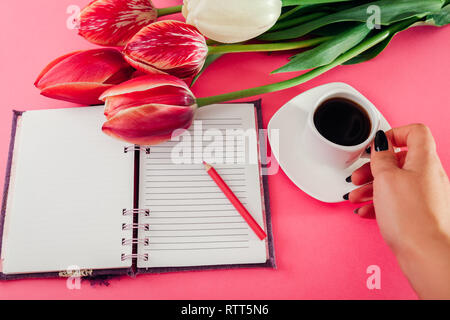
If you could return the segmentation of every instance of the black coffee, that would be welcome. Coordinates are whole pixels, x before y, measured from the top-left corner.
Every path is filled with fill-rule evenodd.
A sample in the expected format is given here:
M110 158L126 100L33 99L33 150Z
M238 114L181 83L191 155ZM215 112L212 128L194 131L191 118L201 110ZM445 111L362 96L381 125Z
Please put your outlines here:
M331 99L324 101L317 109L314 115L314 122L315 126L322 136L323 136L328 140L337 144L345 146L350 146L357 145L363 142L368 138L371 131L371 124L369 116L363 108L354 102L344 98L331 98Z

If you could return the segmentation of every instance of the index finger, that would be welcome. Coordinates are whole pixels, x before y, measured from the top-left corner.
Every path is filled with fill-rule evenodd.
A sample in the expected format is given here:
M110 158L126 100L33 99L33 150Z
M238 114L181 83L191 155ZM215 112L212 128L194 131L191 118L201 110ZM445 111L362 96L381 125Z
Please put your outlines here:
M407 147L408 150L405 161L405 166L409 163L417 163L424 159L428 156L436 154L436 144L429 128L422 124L413 124L391 129L385 133L394 147Z

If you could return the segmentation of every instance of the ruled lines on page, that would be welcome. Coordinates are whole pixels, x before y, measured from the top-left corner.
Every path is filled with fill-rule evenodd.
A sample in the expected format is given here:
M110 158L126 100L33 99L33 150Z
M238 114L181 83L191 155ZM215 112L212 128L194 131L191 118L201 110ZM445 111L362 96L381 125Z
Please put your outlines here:
M202 164L185 164L179 165L155 163L155 160L162 160L171 161L171 152L166 150L173 148L174 142L169 142L164 145L152 147L151 152L145 159L145 168L141 175L144 180L144 192L141 192L141 200L145 207L151 208L151 214L143 220L150 225L150 240L147 250L155 251L174 250L194 250L248 248L248 228L245 222L229 201L206 172ZM247 191L247 180L245 174L245 165L218 165L217 169L245 206L248 202ZM214 124L223 130L237 125L242 126L240 119L234 119L231 126L229 121L220 122L216 120ZM236 145L236 149L245 149L244 141L240 140ZM211 120L203 120L203 132L206 131ZM239 232L230 233L231 229Z
M173 149L180 143L176 141L169 141L160 145L152 146L150 154L141 155L140 207L150 209L150 216L140 216L140 223L149 224L149 231L140 231L140 237L148 237L148 243L139 247L140 253L149 253L149 261L140 263L140 267L160 267L244 263L250 258L253 261L265 260L265 250L261 250L261 245L255 238L247 224L205 170L201 162L174 164ZM260 197L260 192L249 191L260 181L250 181L254 176L249 172L255 167L238 161L239 157L244 158L248 151L245 139L241 136L234 140L232 147L225 151L222 163L214 165L218 172L246 207L260 200L254 197ZM198 144L194 139L199 139L197 134L223 135L226 142L226 130L231 129L240 129L248 127L252 119L250 114L247 119L239 114L219 118L206 114L201 119L201 129L192 127L187 131L193 135L192 142L189 146L193 158L197 154L204 155L209 147L208 143ZM256 215L262 216L261 208L254 210Z

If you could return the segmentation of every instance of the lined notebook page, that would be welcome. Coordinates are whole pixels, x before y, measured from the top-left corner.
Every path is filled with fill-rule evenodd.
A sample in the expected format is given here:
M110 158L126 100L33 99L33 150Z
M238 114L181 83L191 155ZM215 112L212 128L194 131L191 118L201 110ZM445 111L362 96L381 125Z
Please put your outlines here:
M21 118L15 141L13 167L9 191L2 249L3 270L4 274L63 271L72 266L77 266L82 269L99 269L122 268L132 265L130 260L121 261L121 253L131 254L131 247L122 246L121 240L131 238L131 231L122 231L122 223L132 223L132 217L122 215L122 208L131 208L133 204L133 154L124 154L124 144L101 133L101 126L104 121L103 106L78 108L32 111L25 112Z
M227 129L253 129L254 134L256 125L254 104L232 104L207 106L198 110L194 124L188 131L192 138L187 139L185 134L177 141L171 141L150 148L150 154L141 153L140 192L140 208L150 209L150 216L140 216L140 223L149 224L149 231L139 230L139 239L148 239L148 244L140 244L138 250L140 254L148 254L148 261L138 260L138 267L144 268L257 263L264 263L267 259L266 241L260 241L229 201L205 171L201 157L212 164L260 225L265 229L262 207L259 167L257 163L258 155L256 139L250 140L237 132L233 135L225 135ZM191 154L182 151L183 160L191 159L192 163L174 163L173 154L180 155L180 145L185 150L191 150ZM223 142L224 148L212 148L212 141ZM194 131L203 135L194 137ZM222 163L213 163L219 158ZM174 162L180 162L179 156Z

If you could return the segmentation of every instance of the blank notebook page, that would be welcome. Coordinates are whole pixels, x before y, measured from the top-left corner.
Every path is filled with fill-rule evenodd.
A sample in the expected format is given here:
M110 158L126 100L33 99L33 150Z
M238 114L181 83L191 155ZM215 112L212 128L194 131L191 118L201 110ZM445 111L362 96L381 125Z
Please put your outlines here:
M210 138L224 133L229 129L252 129L255 134L256 123L254 104L231 104L229 105L215 105L204 107L198 110L194 124L188 131L193 136L194 130L203 134L203 145L196 144L201 137L186 139L180 136L180 141L170 141L150 148L150 154L141 153L140 184L140 208L150 209L150 216L139 216L141 223L149 224L150 231L139 230L139 239L149 238L148 245L140 244L138 249L140 254L148 254L148 262L141 259L137 262L140 268L262 263L267 262L266 241L260 241L207 173L200 158L195 159L194 153L205 155L208 162L208 154L214 156L211 147L211 141L221 141ZM227 136L222 139L224 145L228 145L228 151L218 158L226 163L211 163L259 224L265 229L262 202L257 145L256 139L249 143L240 133L234 137ZM191 158L192 164L175 164L172 160L172 152L179 150L181 140L185 150L191 150L191 156L183 151L183 159ZM234 139L234 144L226 143L226 139ZM253 163L249 163L248 158L254 159ZM248 161L241 161L245 156Z
M122 268L132 265L130 261L121 261L121 253L131 254L131 248L123 247L121 243L122 238L130 238L131 231L122 231L122 223L130 223L131 218L122 215L122 209L133 207L133 154L124 154L124 144L104 135L100 130L104 121L103 106L25 112L22 116L17 130L2 249L3 273L26 273L63 271L72 266L77 266L83 269L99 269Z

